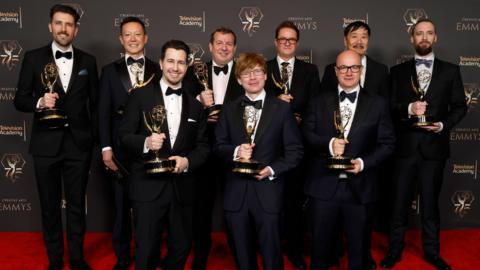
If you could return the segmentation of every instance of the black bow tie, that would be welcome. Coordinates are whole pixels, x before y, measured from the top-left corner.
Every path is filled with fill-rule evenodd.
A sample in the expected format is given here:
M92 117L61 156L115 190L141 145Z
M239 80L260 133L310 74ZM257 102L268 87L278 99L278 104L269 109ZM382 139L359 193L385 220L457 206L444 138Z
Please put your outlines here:
M132 57L128 57L127 60L127 65L130 65L134 63L138 63L142 65L143 67L144 63L144 58L134 59Z
M224 72L222 73L227 74L228 72L228 65L224 65L223 67L216 66L212 67L214 68L214 73L217 75L219 75L220 72Z
M416 65L419 66L423 64L424 65L428 68L430 68L433 62L433 60L423 59L417 58L416 60L415 58Z
M175 90L169 87L168 87L166 91L165 95L168 96L172 94L177 94L175 95L181 96L183 91L182 88L179 88Z
M72 57L72 52L70 51L64 52L60 52L62 51L57 50L55 54L55 58L58 59L62 57L65 57L67 59L71 59Z
M252 101L247 97L246 96L242 99L241 106L245 107L248 106L252 106L256 109L262 109L262 100Z
M357 95L357 91L349 93L344 92L346 91L341 91L339 96L340 100L340 102L342 102L346 99L345 98L349 99L351 103L354 103L356 99Z

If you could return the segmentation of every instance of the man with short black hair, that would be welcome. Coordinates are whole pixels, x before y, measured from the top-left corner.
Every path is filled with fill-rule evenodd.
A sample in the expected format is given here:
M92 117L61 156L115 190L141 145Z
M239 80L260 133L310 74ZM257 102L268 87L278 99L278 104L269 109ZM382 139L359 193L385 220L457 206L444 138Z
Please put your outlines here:
M70 264L71 270L88 270L92 268L84 261L83 247L85 230L85 197L92 150L97 123L96 115L98 78L96 61L94 57L72 46L72 43L78 32L79 15L71 6L58 4L50 9L50 22L48 26L53 38L52 42L46 46L27 52L23 61L14 102L16 109L25 112L35 112L29 151L33 156L37 185L41 207L43 235L49 262L48 270L59 270L63 268L64 241L61 216L62 184L66 202L67 236ZM45 126L40 118L40 113L51 108L63 110L66 116L65 122L53 129ZM58 72L53 83L53 93L49 93L44 80L48 66L55 66Z

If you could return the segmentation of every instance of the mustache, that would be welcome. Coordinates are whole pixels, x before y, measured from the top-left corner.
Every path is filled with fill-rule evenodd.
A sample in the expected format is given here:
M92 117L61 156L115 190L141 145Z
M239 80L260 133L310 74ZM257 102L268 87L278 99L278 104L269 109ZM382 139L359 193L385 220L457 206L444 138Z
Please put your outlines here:
M363 44L355 44L354 43L353 48L357 48L358 50L358 48L363 49L365 48L365 45Z

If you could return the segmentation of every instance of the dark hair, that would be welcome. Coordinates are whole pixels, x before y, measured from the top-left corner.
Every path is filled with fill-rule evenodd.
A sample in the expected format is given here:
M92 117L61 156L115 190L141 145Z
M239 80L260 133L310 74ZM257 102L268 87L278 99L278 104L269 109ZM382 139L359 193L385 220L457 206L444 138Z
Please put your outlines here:
M245 53L241 53L235 64L235 75L238 80L241 76L241 72L242 73L247 69L252 69L256 67L257 65L261 67L266 74L267 72L267 67L266 62L264 57L256 53L252 53L249 52Z
M132 16L127 16L129 17L124 18L121 23L120 26L120 34L122 34L122 30L124 25L128 23L134 22L140 24L143 30L144 34L146 34L146 31L145 24L140 18Z
M297 36L297 40L301 39L300 38L300 35L298 27L292 22L290 21L284 21L278 25L275 31L275 37L277 40L280 30L284 28L289 28L295 31Z
M434 22L430 19L426 18L422 18L420 19L411 27L410 32L411 36L413 36L417 25L421 23L427 22L432 24L434 27L435 33L436 31L435 25Z
M214 41L214 37L216 33L227 34L232 34L234 38L234 45L236 45L236 39L237 39L236 35L233 30L229 29L231 28L223 27L223 26L214 30L211 34L210 38L210 42L212 45Z
M50 10L50 21L52 21L54 14L58 12L66 13L71 15L72 16L73 16L75 24L77 24L80 18L80 17L76 10L72 7L68 5L62 4L55 4Z
M362 21L354 21L346 26L344 30L344 37L347 37L348 35L348 34L361 28L363 28L367 31L369 38L371 35L371 30L368 24Z
M163 60L164 60L167 49L171 48L177 50L181 50L185 51L187 59L186 59L188 62L188 57L190 53L190 50L188 46L185 42L178 40L169 40L162 46L161 51L160 59Z

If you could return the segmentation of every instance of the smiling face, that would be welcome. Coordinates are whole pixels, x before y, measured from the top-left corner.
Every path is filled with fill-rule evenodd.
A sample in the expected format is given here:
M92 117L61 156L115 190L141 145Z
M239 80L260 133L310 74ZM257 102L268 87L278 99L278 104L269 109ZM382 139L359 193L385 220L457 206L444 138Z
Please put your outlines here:
M178 86L181 82L186 72L187 68L187 53L183 50L177 50L173 48L168 48L165 52L165 56L160 62L160 66L162 70L163 74L163 78L166 82L168 84L173 87Z
M337 58L336 64L335 71L340 87L345 90L352 90L358 86L360 80L361 68L361 58L359 54L352 50L348 50L339 54Z
M368 48L369 36L367 29L361 27L357 29L348 33L344 40L345 47L350 50L352 50L356 52L362 56L365 55Z
M239 78L237 79L239 84L244 88L246 93L252 95L259 94L264 88L265 83L267 76L264 69L259 65L257 65L252 68L247 68L240 72Z
M78 29L73 16L67 13L61 12L56 12L53 16L50 23L48 24L49 30L52 34L54 40L62 49L66 49L70 46L78 32Z
M126 53L136 58L137 58L143 55L144 47L148 40L148 36L144 32L142 25L137 22L130 22L123 25L121 33L119 39Z
M236 50L235 39L234 34L228 33L216 32L211 43L209 43L209 48L212 55L212 58L215 63L221 66L228 64L233 58Z
M295 56L296 50L298 47L298 37L296 32L293 28L284 27L279 30L278 35L274 42L277 52L277 53L283 60L287 60L290 59Z

